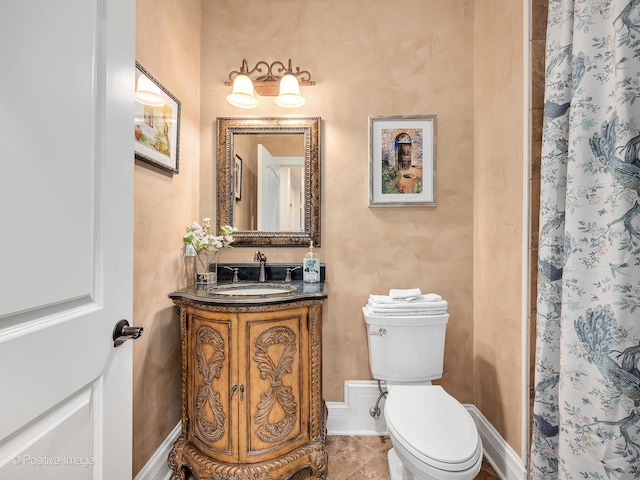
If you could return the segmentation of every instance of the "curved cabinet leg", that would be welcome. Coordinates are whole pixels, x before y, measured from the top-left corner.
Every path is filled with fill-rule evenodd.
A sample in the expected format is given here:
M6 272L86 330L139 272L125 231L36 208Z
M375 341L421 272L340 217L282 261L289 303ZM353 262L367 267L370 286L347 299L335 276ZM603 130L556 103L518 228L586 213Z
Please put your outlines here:
M185 468L183 462L183 450L184 444L176 442L169 455L167 461L168 466L171 468L172 472L170 480L186 480L186 475Z
M185 473L183 468L181 468L177 471L173 471L171 476L170 479L171 480L185 480Z
M312 477L310 478L317 479L326 479L327 459L326 451L322 450L313 453L310 455L311 459L311 463Z

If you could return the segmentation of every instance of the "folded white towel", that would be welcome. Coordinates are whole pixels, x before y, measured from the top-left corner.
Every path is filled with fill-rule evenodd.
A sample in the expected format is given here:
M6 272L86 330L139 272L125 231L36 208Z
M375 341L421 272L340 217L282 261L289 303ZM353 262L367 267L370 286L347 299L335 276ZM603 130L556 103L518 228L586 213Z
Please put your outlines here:
M423 300L425 301L434 302L438 302L443 301L442 297L439 295L434 293L431 293L423 295Z
M367 304L376 310L385 311L413 311L418 310L423 311L446 310L448 305L446 301L442 300L438 302L434 301L419 301L405 302L379 303L371 296Z
M374 303L383 304L402 304L406 305L408 302L405 300L395 300L390 297L386 295L375 295L371 294L369 298L370 302Z
M427 310L421 309L409 309L405 310L393 309L379 309L367 304L364 308L365 314L372 316L383 316L388 317L395 316L399 317L404 316L429 316L446 314L448 309L444 308L431 309Z
M391 312L387 311L381 312L371 310L370 316L395 317L425 317L446 314L446 310L422 311L417 310L402 312L404 311L396 312Z
M442 302L442 296L435 294L431 293L429 294L422 295L414 300L408 301L404 299L395 300L388 296L384 295L370 295L369 299L370 299L372 303L383 304L394 304L399 305L416 304L434 302Z
M401 300L412 301L417 299L422 296L422 291L418 288L414 288L412 289L391 289L389 292L389 297L394 300Z

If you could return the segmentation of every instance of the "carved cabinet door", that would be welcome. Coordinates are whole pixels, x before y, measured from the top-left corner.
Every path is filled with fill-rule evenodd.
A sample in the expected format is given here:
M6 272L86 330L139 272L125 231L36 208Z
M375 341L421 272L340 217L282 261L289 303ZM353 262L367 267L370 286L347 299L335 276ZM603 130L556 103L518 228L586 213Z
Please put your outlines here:
M187 383L186 399L187 431L188 441L199 449L206 456L230 463L237 463L238 441L237 400L232 393L238 391L236 351L237 339L237 319L235 314L190 309L190 318L187 329Z
M295 308L281 311L258 313L243 313L238 315L238 325L241 330L238 344L240 385L244 385L244 397L239 403L239 462L259 462L285 454L309 441L310 393L310 375L308 313L308 308Z

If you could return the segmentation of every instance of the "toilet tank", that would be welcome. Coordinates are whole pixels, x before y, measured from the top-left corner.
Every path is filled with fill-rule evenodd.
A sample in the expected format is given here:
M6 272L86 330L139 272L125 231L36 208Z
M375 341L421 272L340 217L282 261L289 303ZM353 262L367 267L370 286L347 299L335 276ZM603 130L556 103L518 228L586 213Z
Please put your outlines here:
M368 314L366 308L362 308L367 326L370 370L375 379L391 382L421 382L441 378L443 370L443 362L446 326L449 317L448 313L428 316L374 316Z

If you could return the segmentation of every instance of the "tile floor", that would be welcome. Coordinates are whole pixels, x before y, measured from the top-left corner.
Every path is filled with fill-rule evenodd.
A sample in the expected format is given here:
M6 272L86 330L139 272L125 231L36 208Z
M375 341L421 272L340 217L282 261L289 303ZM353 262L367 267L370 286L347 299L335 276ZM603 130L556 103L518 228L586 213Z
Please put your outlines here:
M387 461L387 452L391 447L391 443L388 437L384 436L327 436L326 443L328 457L327 480L390 480ZM482 468L474 480L499 480L500 478L486 460L483 460ZM309 470L305 470L293 476L290 480L307 480L309 476ZM187 474L187 480L194 480L193 476Z
M387 461L387 452L391 447L391 443L388 437L380 436L327 436L328 467L327 480L390 480ZM485 460L480 473L474 478L478 480L494 480L499 478L492 468ZM305 472L301 472L291 480L303 480L309 476Z

